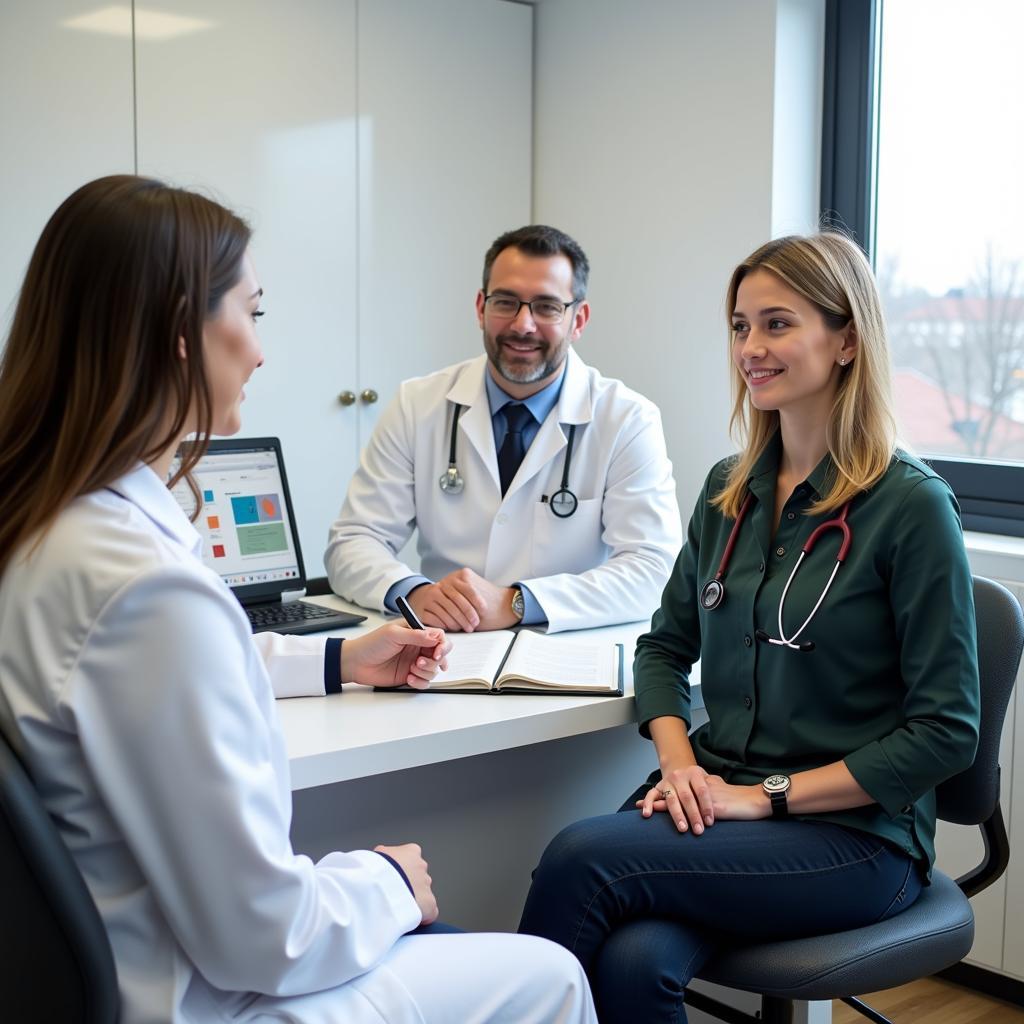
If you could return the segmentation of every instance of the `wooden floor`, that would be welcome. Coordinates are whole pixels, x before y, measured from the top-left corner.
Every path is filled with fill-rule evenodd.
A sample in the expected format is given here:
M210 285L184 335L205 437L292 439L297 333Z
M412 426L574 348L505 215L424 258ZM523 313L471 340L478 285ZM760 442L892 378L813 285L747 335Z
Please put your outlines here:
M930 1024L1024 1024L1024 1009L1012 1005L945 981L934 979L923 979L910 984L863 997L865 1002L890 1018L894 1024L916 1024L921 1021ZM833 1005L833 1024L867 1024L867 1019L837 1000Z

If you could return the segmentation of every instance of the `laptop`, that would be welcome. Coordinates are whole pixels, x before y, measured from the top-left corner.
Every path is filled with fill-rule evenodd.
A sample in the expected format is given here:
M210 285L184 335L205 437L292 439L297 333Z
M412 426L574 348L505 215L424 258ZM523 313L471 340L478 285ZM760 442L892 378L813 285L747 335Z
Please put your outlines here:
M203 539L203 562L224 580L246 611L254 633L269 631L287 634L303 634L337 629L363 622L367 616L341 612L298 599L305 593L306 577L279 438L212 439L207 451L192 473L203 499L200 515L194 524ZM194 511L196 501L184 479L172 491L188 516Z

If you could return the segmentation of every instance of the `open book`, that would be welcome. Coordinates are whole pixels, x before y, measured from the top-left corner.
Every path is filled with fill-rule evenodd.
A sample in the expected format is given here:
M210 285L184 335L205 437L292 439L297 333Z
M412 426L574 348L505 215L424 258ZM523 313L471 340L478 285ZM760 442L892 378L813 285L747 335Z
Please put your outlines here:
M453 645L448 658L449 668L434 678L429 688L430 692L550 693L611 696L623 694L623 645L603 640L543 634L527 630L517 632L500 630L480 633L448 635Z

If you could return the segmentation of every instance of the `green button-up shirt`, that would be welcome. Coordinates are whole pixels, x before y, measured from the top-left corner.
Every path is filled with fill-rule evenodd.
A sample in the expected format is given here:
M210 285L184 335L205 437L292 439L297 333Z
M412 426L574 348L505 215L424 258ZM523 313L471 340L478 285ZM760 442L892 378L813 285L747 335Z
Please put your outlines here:
M918 460L899 451L881 481L853 500L848 517L852 546L821 606L799 640L813 642L813 651L797 651L758 640L759 630L778 638L779 601L802 547L818 524L834 516L807 516L806 509L826 490L832 463L828 456L788 500L773 538L772 525L781 443L777 434L754 468L748 487L753 499L725 575L725 598L717 609L705 611L698 600L701 587L716 574L733 524L707 500L723 488L729 460L719 463L709 474L689 525L688 535L649 631L638 641L634 671L640 731L648 737L651 719L673 715L690 723L689 668L700 657L702 693L710 721L690 736L699 765L735 784L755 784L774 772L792 774L841 760L876 804L811 816L882 836L930 866L934 858L935 786L972 763L978 737L979 693L972 584L956 501L945 482ZM835 565L842 535L829 529L803 561L786 595L783 628L790 638L815 606Z

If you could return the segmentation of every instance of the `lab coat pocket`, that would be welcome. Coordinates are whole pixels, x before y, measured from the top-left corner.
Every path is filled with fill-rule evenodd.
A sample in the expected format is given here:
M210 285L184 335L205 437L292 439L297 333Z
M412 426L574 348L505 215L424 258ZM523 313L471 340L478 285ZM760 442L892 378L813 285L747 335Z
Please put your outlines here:
M531 573L536 577L565 573L576 574L596 567L605 561L608 552L602 540L601 499L579 500L575 513L567 518L556 517L548 503L538 501L534 510L531 551Z

